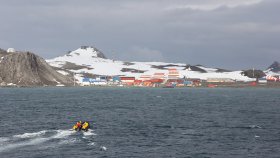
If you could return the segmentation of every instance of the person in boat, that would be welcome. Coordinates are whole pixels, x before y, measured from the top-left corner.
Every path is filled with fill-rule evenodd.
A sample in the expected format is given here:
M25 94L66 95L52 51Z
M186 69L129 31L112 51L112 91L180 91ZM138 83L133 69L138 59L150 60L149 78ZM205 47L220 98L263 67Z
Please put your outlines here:
M79 131L82 129L82 121L78 121L73 127L74 130Z
M81 129L85 131L88 131L89 127L90 129L90 124L89 123L85 121L82 125Z

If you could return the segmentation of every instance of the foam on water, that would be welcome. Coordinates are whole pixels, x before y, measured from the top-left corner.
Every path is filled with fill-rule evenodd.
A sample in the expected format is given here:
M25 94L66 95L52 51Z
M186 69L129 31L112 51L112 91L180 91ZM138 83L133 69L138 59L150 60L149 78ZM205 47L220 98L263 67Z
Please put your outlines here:
M73 130L58 130L56 131L57 133L53 136L51 137L53 138L65 138L77 132Z
M106 151L107 149L108 148L104 146L100 146L100 150Z
M21 138L28 138L37 137L41 135L43 135L47 132L45 130L41 131L32 133L26 133L19 135L15 135L12 137Z
M68 140L65 138L67 138L75 133L75 131L71 130L52 130L48 131L44 130L42 131L31 133L27 133L16 135L9 137L4 137L0 139L1 140L0 147L0 152L8 151L11 150L23 147L29 146L33 146L45 143L46 142L55 139L61 139L60 143L56 143L59 144L67 144L72 143L76 141L76 139L72 139Z
M91 136L96 135L92 129L90 129L86 132L83 132L83 135L86 136Z
M81 137L87 141L87 145L91 146L95 146L95 142L93 142L93 136L97 135L94 133L94 130L90 129L86 132L81 132L83 133L83 137Z
M61 140L58 144L62 145L67 144L72 144L76 142L80 142L80 140L76 138L71 138L73 139L67 139Z
M0 148L0 152L1 152L14 149L26 146L37 145L47 141L49 139L45 138L34 138L36 139L32 139L27 141L17 142L13 142L1 145Z
M95 146L95 142L92 142L87 145L91 146Z
M248 127L253 128L263 128L261 126L257 125L251 125Z

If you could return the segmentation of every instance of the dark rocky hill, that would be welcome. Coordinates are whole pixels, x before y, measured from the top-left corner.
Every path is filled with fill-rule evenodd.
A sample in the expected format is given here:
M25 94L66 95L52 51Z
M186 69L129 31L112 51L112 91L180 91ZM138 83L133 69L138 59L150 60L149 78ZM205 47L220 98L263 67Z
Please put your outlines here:
M61 74L56 71L42 58L32 53L28 52L24 52L8 53L2 49L0 52L0 82L1 86L5 86L11 84L19 86L54 86L64 84L62 85L68 86L73 84L73 79L67 76Z
M268 67L268 71L269 70L273 72L280 72L280 63L275 61L276 62L272 62L274 63Z

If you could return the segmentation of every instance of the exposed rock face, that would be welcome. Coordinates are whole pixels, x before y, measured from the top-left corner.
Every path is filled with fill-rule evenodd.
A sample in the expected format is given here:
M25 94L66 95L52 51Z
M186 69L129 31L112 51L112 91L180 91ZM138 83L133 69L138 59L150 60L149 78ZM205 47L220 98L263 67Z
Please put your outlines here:
M275 61L275 63L274 61L272 65L268 67L268 71L269 70L273 72L280 72L280 63Z
M0 81L1 85L6 85L4 84L12 83L19 86L55 86L61 84L66 85L73 85L73 80L69 77L63 75L54 70L50 65L48 65L44 59L32 53L28 52L8 53L2 50L0 53Z
M261 70L254 70L250 69L250 70L243 71L242 73L243 75L248 77L251 78L257 78L255 79L261 78L267 75Z

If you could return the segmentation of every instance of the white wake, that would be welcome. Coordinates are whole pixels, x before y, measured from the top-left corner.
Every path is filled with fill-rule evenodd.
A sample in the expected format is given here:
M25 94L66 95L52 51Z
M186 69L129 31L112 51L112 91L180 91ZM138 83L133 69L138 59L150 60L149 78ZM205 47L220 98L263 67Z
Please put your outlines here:
M53 146L67 144L73 144L78 141L80 141L78 135L80 134L75 131L70 129L71 130L45 130L37 132L30 133L26 133L10 136L12 137L0 137L0 153L3 152L14 150L20 148L31 146L36 146L40 145L44 143L48 143L49 146L50 144L49 140L50 141L55 142L55 144L52 144ZM84 137L82 138L88 138L94 135L95 135L92 129L87 132L83 132L82 136ZM77 136L74 135L78 134L77 135ZM56 140L54 141L51 140Z

